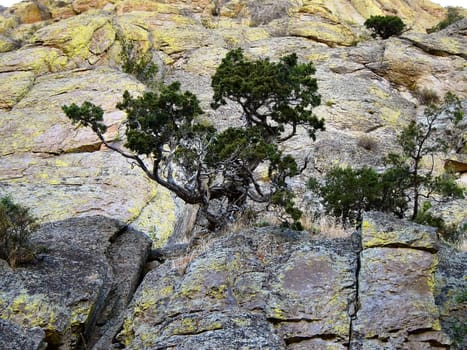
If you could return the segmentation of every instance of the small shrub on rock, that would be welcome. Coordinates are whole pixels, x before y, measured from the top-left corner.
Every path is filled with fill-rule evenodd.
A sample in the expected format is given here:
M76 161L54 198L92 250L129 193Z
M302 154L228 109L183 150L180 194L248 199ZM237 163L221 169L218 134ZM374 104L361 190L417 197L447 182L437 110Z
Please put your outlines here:
M386 39L392 36L402 34L405 27L404 23L399 17L395 16L372 16L364 22L364 25L373 32L373 37L379 36L383 39Z
M10 266L15 267L19 265L33 261L35 258L35 253L30 241L30 235L37 227L36 219L29 213L29 209L17 204L12 201L10 197L2 197L0 200L0 258L6 260Z
M137 44L135 41L129 41L121 39L122 50L120 54L120 57L122 61L122 69L124 72L132 75L141 82L146 85L151 89L157 87L156 76L158 72L158 66L153 61L152 54L148 51L144 52Z

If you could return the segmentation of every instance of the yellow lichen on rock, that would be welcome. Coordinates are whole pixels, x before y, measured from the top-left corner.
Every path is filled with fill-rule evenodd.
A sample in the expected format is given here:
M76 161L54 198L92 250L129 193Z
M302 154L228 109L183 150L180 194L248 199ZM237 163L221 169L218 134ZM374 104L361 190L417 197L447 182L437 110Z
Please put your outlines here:
M105 25L109 20L108 16L97 14L84 14L79 16L73 17L50 25L41 29L33 35L33 42L43 42L44 44L61 48L67 55L68 57L76 59L86 59L89 55L89 45L95 31Z
M19 72L4 73L0 73L0 109L4 108L5 109L11 108L26 95L29 91L33 84L34 80L34 74L28 71L24 72L19 71Z
M0 56L0 71L32 71L35 75L39 75L50 72L57 72L68 69L74 68L75 64L70 61L67 56L63 54L63 52L55 48L43 47L26 47L19 50L9 52Z
M147 233L153 241L154 247L160 247L164 245L173 232L176 222L176 205L170 191L158 185L154 182L150 183L152 193L148 197L146 205L141 207L139 202L137 207L130 208L129 212L131 216L129 221L136 225L140 229Z
M320 21L308 20L305 18L300 18L302 19L294 20L290 25L289 30L291 35L305 37L316 41L325 43L329 45L338 45L349 46L354 44L356 38L351 29L344 25L340 24L335 24L325 23Z
M382 107L380 110L382 118L386 124L387 126L391 127L396 130L398 129L405 124L405 122L402 117L401 119L402 113L398 110L394 110L387 107Z
M6 17L2 15L0 15L0 34L5 34L7 33L19 25L19 20L18 18L14 16L10 16Z
M118 3L116 7L118 15L135 11L139 11L152 12L166 14L179 14L180 11L178 7L174 4L169 3L152 1L144 0L125 0Z
M36 327L40 327L45 330L56 331L57 321L62 321L57 319L60 310L55 306L50 304L46 296L38 294L39 295L31 295L24 293L16 296L7 307L4 308L0 314L0 317L4 319L10 320L23 326L29 328Z
M209 36L205 29L201 26L189 25L182 25L180 26L173 26L167 27L161 30L156 30L152 31L153 43L154 48L160 50L169 55L180 53L204 46L210 43Z

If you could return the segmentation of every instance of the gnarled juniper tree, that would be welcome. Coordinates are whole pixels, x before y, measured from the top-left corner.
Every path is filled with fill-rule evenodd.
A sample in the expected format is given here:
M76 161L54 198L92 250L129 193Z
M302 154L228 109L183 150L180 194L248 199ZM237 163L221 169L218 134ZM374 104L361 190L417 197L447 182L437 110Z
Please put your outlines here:
M145 92L142 96L134 97L125 92L121 103L116 106L127 113L125 150L117 147L103 138L107 128L103 123L103 109L88 102L78 105L63 106L64 113L74 122L91 127L105 145L129 159L142 169L149 178L173 192L186 203L200 205L200 212L207 221L209 229L214 230L237 218L249 200L284 209L287 218L297 225L302 212L295 207L293 200L294 196L286 180L301 172L293 156L283 154L279 144L288 140L297 134L298 127L304 127L313 140L317 131L324 130L324 121L313 114L312 109L321 103L312 63L299 63L295 53L284 57L277 62L272 62L268 59L248 60L239 48L228 53L212 78L214 94L212 106L215 110L229 101L240 106L243 127L231 127L221 131L197 121L203 112L195 95L189 92L182 92L178 82L160 88L158 92ZM269 181L260 180L256 170L261 164L267 167Z

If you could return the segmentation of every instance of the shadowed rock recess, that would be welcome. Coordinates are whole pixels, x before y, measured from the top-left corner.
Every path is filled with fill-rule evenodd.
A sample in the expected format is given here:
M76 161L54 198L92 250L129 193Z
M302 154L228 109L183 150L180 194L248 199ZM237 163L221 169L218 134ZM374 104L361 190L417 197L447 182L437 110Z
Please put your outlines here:
M17 203L29 208L42 225L31 240L39 249L36 262L13 269L0 258L0 350L30 350L193 349L384 350L467 349L466 252L457 252L441 243L433 229L375 213L366 214L361 230L347 238L319 239L306 232L296 232L273 227L247 228L203 238L190 236L196 211L150 180L124 158L106 148L90 130L70 123L60 107L87 100L103 107L107 140L117 147L124 144L126 114L115 107L126 89L133 95L141 94L148 87L122 70L122 43L134 42L142 53L149 53L159 68L157 79L167 83L175 81L198 96L205 114L200 119L221 129L238 124L239 111L230 104L212 111L211 77L228 50L241 47L247 57L277 59L294 51L301 62L313 61L322 102L313 112L327 124L314 143L302 133L289 141L284 151L295 157L299 165L309 159L307 170L290 182L304 210L313 206L314 195L305 186L309 176L320 178L334 165L382 169L387 152L397 152L396 135L411 121L424 114L423 92L443 97L449 90L458 96L466 109L465 75L467 52L467 18L431 35L425 32L445 18L446 10L426 0L328 0L109 0L27 0L8 8L0 7L0 198L8 194ZM388 40L373 39L362 23L372 15L395 15L401 17L409 30ZM467 200L458 200L434 208L448 224L466 223ZM460 184L467 184L465 150L447 155L450 162L458 166ZM442 173L446 157L435 155L434 174Z

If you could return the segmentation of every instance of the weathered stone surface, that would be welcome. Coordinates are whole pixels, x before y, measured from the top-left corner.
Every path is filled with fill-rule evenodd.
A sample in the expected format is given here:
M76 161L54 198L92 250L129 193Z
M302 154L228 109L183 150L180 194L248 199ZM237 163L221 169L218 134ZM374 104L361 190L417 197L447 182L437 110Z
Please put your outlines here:
M33 212L44 222L85 215L102 214L128 222L135 221L138 227L145 230L155 239L165 242L172 231L181 209L166 190L158 190L154 183L147 179L139 169L132 169L125 159L111 152L94 152L100 149L101 143L90 130L73 126L63 113L60 106L74 102L80 104L86 100L102 106L106 112L105 120L109 127L106 137L110 140L119 138L119 124L126 117L115 106L126 89L135 94L141 92L145 87L133 78L114 69L102 67L92 70L86 69L42 76L34 80L34 84L28 93L18 92L17 97L5 107L10 107L15 103L15 110L8 113L1 113L0 126L3 141L0 145L0 154L5 157L0 160L1 193L12 193L19 201L32 208ZM14 73L0 73L4 75L25 76L32 80L34 74L30 71ZM6 88L5 98L14 91L6 85L0 85ZM48 206L39 205L44 200L48 202ZM17 103L23 93L25 97ZM31 152L40 156L26 154ZM17 79L15 83L19 84L21 80Z
M438 244L438 239L436 229L422 225L418 225L407 220L396 220L390 216L377 212L373 212L366 215L362 225L362 245L364 249L380 247L400 247L424 250L433 252L437 250Z
M144 177L140 169L132 169L122 157L112 152L84 152L63 155L58 157L41 157L28 155L1 157L0 162L1 174L0 191L1 195L11 194L15 200L32 209L33 214L40 218L42 222L61 220L71 217L93 215L104 215L128 222L134 222L138 228L142 228L155 240L160 240L159 244L165 242L172 231L181 209L169 192Z
M339 45L349 46L355 43L356 36L350 28L349 26L341 22L339 18L335 15L326 7L312 4L310 1L305 1L303 7L299 8L296 15L292 17L292 19L289 25L289 31L291 35L304 37L312 39L316 41L325 43L330 46Z
M147 274L131 305L118 340L130 349L153 349L170 346L180 349L189 349L191 345L204 350L221 346L231 350L246 347L252 349L287 349L286 345L309 339L319 345L321 336L332 337L335 348L342 348L348 337L350 324L349 305L354 296L356 256L348 247L350 243L346 240L321 242L311 241L306 234L265 228L228 235L214 242L206 252L197 257L189 257L169 261Z
M110 1L102 0L76 0L72 1L72 6L73 10L77 13L82 13L88 11L92 9L100 9L104 7Z
M80 104L86 100L90 101L102 106L108 112L105 118L109 126L109 137L113 138L118 136L118 123L124 119L124 114L116 109L115 105L120 99L125 90L135 93L141 91L144 87L133 78L116 70L105 68L93 70L79 70L51 75L42 76L34 81L34 86L27 86L22 89L30 88L27 94L23 91L16 93L24 97L15 106L15 110L0 119L0 132L5 134L4 141L0 147L0 154L30 151L56 154L64 152L91 150L96 149L100 143L95 135L91 131L74 127L66 117L61 109L62 105L74 103ZM31 72L24 72L23 75L31 80ZM0 85L7 90L8 85Z
M12 40L2 35L0 35L0 53L2 53L14 50L16 47L17 49L17 44Z
M0 54L0 71L18 77L11 87L6 78L0 80L4 108L13 109L8 113L2 113L0 124L1 143L0 154L7 155L29 152L44 154L99 151L101 144L90 131L71 126L60 110L61 105L89 100L104 107L106 120L110 127L108 138L117 139L122 133L121 123L125 115L114 108L123 90L142 91L143 87L118 71L109 68L87 69L89 65L112 66L120 63L120 37L137 41L144 51L150 50L159 63L161 75L168 81L181 80L182 85L198 95L207 114L203 118L222 128L240 122L238 110L231 105L214 112L209 107L211 98L210 77L226 52L233 47L243 47L247 56L277 58L295 51L301 60L313 60L318 68L317 75L323 103L315 112L325 118L329 132L323 133L316 146L302 134L291 142L287 150L302 159L307 153L314 157L317 169L326 170L332 164L367 165L381 165L381 154L393 148L393 138L397 129L415 116L414 100L410 93L393 85L391 81L399 82L403 71L428 68L434 72L420 74L416 83L443 90L453 87L455 92L462 93L460 74L464 60L461 56L438 57L408 39L394 39L394 43L381 41L362 42L353 47L334 49L305 37L290 37L294 30L304 30L311 25L331 26L337 35L344 30L346 39L338 39L335 43L348 45L351 39L361 34L361 25L367 12L373 14L386 13L391 4L370 3L365 10L360 2L349 3L338 0L318 2L263 1L260 6L256 1L225 1L213 3L205 0L160 2L156 1L104 1L76 0L57 3L42 3L54 19L72 17L54 23L43 21L35 23L30 27L20 21L15 12L5 12L0 19L4 26L4 37L14 36L13 32L25 32L19 36L26 39L26 32L33 32L31 40L35 45ZM417 9L419 18L430 18L433 26L443 14L438 8L416 2L410 6ZM368 134L377 141L378 150L368 151L358 146L358 136ZM150 205L138 210L145 212L145 229L153 231L150 217L159 211ZM461 29L453 29L441 35L451 36L462 43ZM397 3L399 13L405 20L410 14L406 5ZM409 54L388 53L402 43ZM12 174L17 174L16 169L2 169L2 174ZM339 143L349 148L342 152L335 152ZM400 61L412 68L404 70ZM12 164L22 163L22 156ZM34 72L33 79L25 71ZM322 149L328 150L324 159ZM316 35L325 35L322 29ZM419 62L426 62L426 66L420 66ZM73 9L81 14L76 16ZM444 60L440 66L438 59Z
M466 269L467 253L456 251L454 249L443 246L439 252L439 263L435 275L435 300L440 312L441 327L445 333L449 335L453 343L452 349L463 349L467 348L467 338L465 332L465 324L467 317L467 288Z
M467 59L467 42L462 34L467 31L467 18L464 19L441 31L430 34L411 32L403 35L402 38L409 40L425 51L440 56L444 56L455 55L460 56L465 59Z
M45 339L49 346L64 349L74 349L84 341L92 341L94 334L99 331L95 327L97 321L104 328L111 325L117 315L126 305L137 283L151 243L147 237L139 232L129 229L119 222L103 217L88 217L75 219L43 225L32 237L33 244L44 247L37 260L33 265L11 269L5 264L1 265L0 302L0 318L26 328L39 327L45 332Z
M398 85L405 86L412 89L421 88L431 88L440 92L441 97L445 92L450 91L463 95L465 91L455 78L463 69L465 60L458 56L435 56L427 53L418 47L398 38L391 38L386 41L384 55L381 67L378 72L392 82Z
M436 267L437 262L434 255L425 251L410 249L386 248L374 248L362 251L359 284L359 300L361 307L357 314L357 320L354 330L368 339L378 337L384 342L387 338L398 337L400 331L404 337L406 332L414 332L418 330L431 329L436 331L440 330L438 310L435 305L433 293L434 279L433 272Z
M214 112L209 108L212 96L210 77L228 49L242 47L247 57L275 59L295 51L301 61L314 60L323 105L314 111L326 120L327 129L313 143L302 133L291 141L285 151L297 156L300 165L306 155L311 155L310 168L323 173L332 166L382 166L382 156L394 147L394 135L420 112L413 89L428 88L441 95L450 90L465 98L465 22L431 35L421 34L441 20L446 11L426 1L304 1L207 1L134 1L68 0L59 2L25 1L21 8L40 8L29 17L14 9L2 12L0 19L0 97L0 185L0 195L8 194L31 210L42 222L98 214L114 217L143 229L162 246L186 210L170 193L157 187L119 156L107 150L91 132L71 125L61 110L61 105L88 100L104 107L109 139L122 145L124 113L114 108L125 89L138 95L145 87L119 70L121 39L135 40L143 50L153 53L165 81L181 80L182 86L198 95L206 114L201 118L222 128L241 123L239 110L230 104ZM103 326L88 331L89 343L103 350L111 349L114 335L129 348L194 348L347 349L351 332L353 349L411 349L446 348L456 343L456 328L465 318L465 304L458 297L465 286L465 256L456 254L456 272L441 258L437 269L437 245L435 233L420 226L403 229L404 224L376 221L366 220L358 292L355 274L356 258L348 240L327 243L311 242L302 234L284 237L273 230L228 235L201 254L196 250L179 257L173 253L148 274L124 320L118 317L137 282L120 275L113 280L123 287L99 314L95 323ZM72 240L77 232L67 231L44 257L37 267L23 268L14 273L3 263L2 268L9 280L0 290L7 295L9 306L0 305L18 335L36 324L42 328L48 341L57 342L55 335L76 339L74 332L85 324L93 324L88 309L99 292L102 296L110 289L104 280L135 262L135 244L127 234L115 238L115 243L93 243L86 233L81 244ZM367 16L394 13L416 30L388 40L371 40L362 25ZM78 285L83 281L84 298L65 305L58 301L60 295L45 288L36 294L28 294L36 277L58 290L59 279L77 281L68 297L78 298ZM459 202L445 214L461 223L466 201ZM376 146L367 150L358 143L362 136L373 138ZM291 185L303 191L309 171ZM45 5L55 22L41 21L30 24L23 23L49 17L40 7ZM189 238L182 229L175 242L186 242ZM107 245L106 254L88 246ZM24 46L18 50L12 49L11 43ZM78 249L75 256L66 249Z
M9 34L10 31L19 25L19 21L18 17L7 14L1 14L0 17L0 34L5 34L3 35Z
M433 25L430 23L438 23L443 16L445 11L437 4L430 2L412 1L409 3L403 0L394 0L382 2L377 1L357 0L353 0L351 3L354 9L363 17L362 21L357 23L363 23L364 20L372 15L395 15L401 17L408 26L418 31L424 32L426 28L430 28ZM341 3L346 1L338 0ZM347 8L347 6L343 6L343 8Z
M63 52L55 48L45 47L24 47L18 50L0 54L0 72L30 71L37 75L40 75L45 73L54 72L76 68L76 65L67 58L63 53ZM0 81L0 86L4 85L4 81Z
M50 13L46 7L37 2L31 1L24 2L20 2L13 5L11 10L14 14L18 18L20 23L27 23L25 24L33 23L48 19L50 18Z
M0 349L10 349L33 350L45 350L47 345L44 340L45 334L43 330L39 327L27 329L23 329L13 323L3 319L0 319Z
M109 23L109 17L103 14L84 14L79 16L69 18L52 24L41 29L35 33L33 39L35 43L41 43L45 45L60 48L67 56L79 61L89 58L91 54L89 45L96 31Z
M26 95L30 88L32 87L34 79L34 74L31 72L25 72L20 71L14 72L0 73L1 84L0 87L0 109L11 109L22 97Z
M443 349L449 349L453 341L441 327L439 310L435 302L436 286L435 272L438 267L439 257L433 252L436 245L436 235L430 228L394 219L387 215L371 213L364 220L362 227L362 244L363 250L360 254L358 285L358 302L360 306L352 324L352 334L351 345L352 349L431 349L431 343Z

